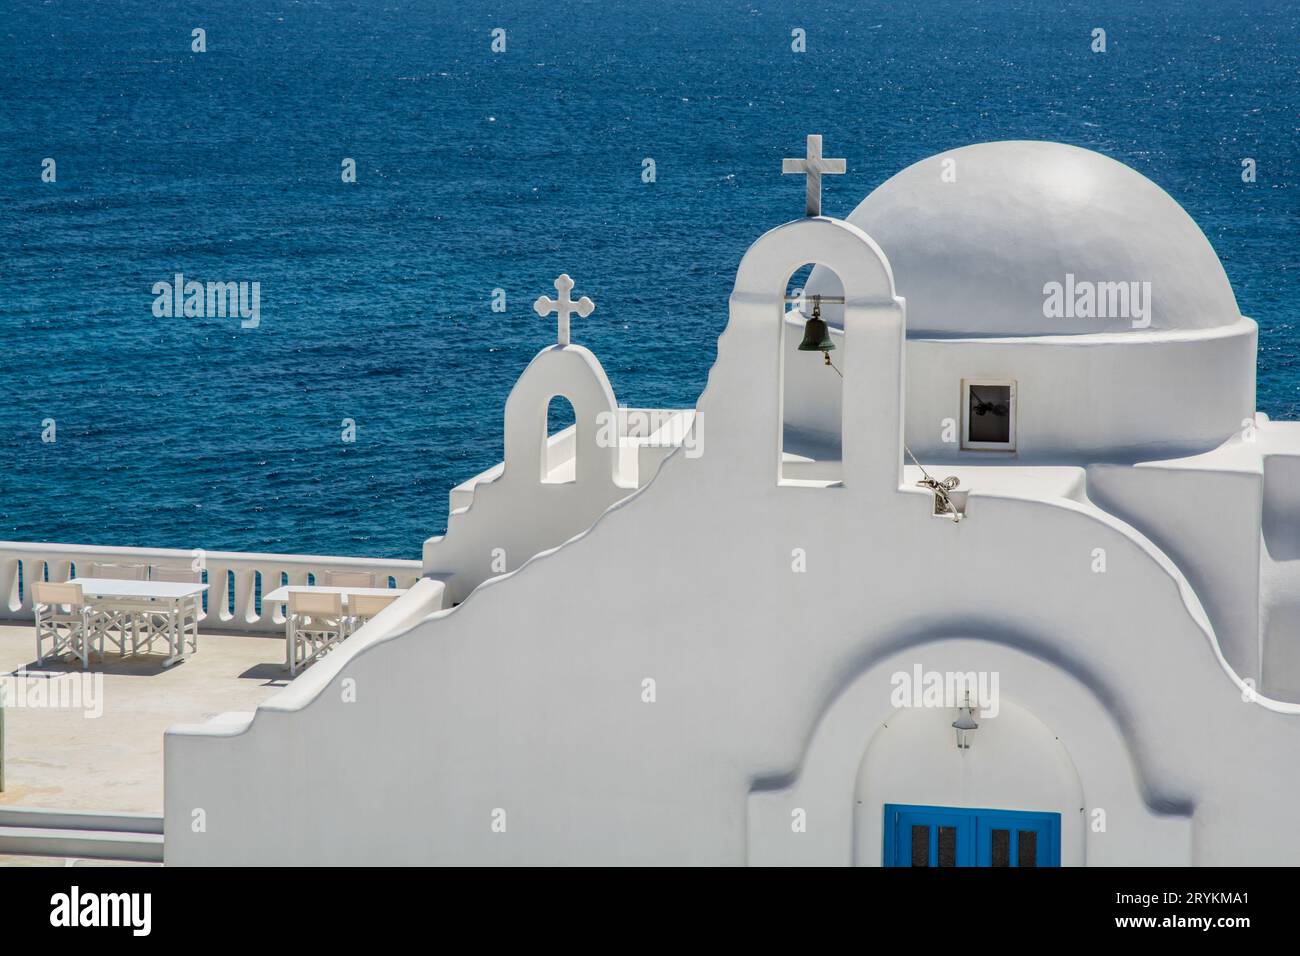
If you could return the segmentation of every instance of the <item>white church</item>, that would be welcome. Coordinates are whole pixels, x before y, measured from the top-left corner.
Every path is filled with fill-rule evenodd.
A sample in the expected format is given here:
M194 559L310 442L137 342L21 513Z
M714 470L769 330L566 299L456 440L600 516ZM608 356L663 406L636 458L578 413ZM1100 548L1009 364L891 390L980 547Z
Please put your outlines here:
M1300 829L1286 824L1300 788L1300 423L1275 423L1255 410L1257 323L1240 314L1229 279L1204 234L1174 199L1134 170L1092 151L1046 142L990 142L942 153L897 173L842 219L820 212L821 176L845 171L809 136L807 156L783 167L807 178L807 215L761 235L741 257L716 363L695 409L643 409L619 403L595 354L573 341L600 318L598 280L576 268L536 305L560 331L524 370L505 403L503 462L452 490L447 534L425 542L420 582L255 711L170 729L164 746L167 864L746 865L1014 866L1300 864ZM571 403L575 425L547 435L551 400Z

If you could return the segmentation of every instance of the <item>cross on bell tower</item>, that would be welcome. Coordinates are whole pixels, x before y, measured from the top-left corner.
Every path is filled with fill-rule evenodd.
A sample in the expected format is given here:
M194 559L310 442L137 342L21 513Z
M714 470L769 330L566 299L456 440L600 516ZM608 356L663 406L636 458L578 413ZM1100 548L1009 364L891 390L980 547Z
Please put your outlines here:
M822 158L822 135L810 133L807 137L807 154L805 158L783 158L782 163L782 174L801 173L807 175L806 188L806 216L811 217L821 216L821 178L823 174L836 175L846 173L846 161L842 158Z
M558 294L556 299L541 295L534 303L534 309L539 316L544 317L554 311L557 316L557 343L561 346L570 345L570 315L575 312L584 319L594 311L595 304L588 296L582 296L576 303L569 297L575 283L568 274L562 274L553 282Z

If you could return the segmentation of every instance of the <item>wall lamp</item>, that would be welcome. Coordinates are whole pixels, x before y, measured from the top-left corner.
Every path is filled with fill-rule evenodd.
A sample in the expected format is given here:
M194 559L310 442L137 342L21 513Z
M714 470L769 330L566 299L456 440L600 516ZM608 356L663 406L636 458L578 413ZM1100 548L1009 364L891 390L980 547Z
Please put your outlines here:
M969 691L965 696L965 703L959 710L958 719L951 724L956 734L957 749L962 750L968 750L971 746L971 734L980 727L974 718L974 709L971 705Z

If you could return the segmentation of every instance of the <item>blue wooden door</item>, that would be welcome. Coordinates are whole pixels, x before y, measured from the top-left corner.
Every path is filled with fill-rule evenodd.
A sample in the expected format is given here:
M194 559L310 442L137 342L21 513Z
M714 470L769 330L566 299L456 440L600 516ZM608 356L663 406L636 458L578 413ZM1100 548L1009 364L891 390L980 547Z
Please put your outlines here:
M1059 814L1032 813L1005 811L979 811L977 818L977 865L996 867L1038 867L1059 866Z
M886 866L921 867L1051 867L1060 865L1060 813L886 804L885 809L883 860Z
M976 830L973 819L960 812L933 807L917 807L895 806L893 833L896 843L893 866L939 867L974 866L976 848ZM890 807L886 807L888 820Z

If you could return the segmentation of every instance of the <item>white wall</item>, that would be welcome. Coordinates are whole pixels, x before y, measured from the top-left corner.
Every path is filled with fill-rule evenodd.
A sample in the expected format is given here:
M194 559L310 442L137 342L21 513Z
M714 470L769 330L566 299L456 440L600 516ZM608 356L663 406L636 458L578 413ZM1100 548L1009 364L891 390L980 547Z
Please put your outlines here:
M1138 528L1175 561L1203 602L1226 659L1241 677L1259 680L1261 675L1259 640L1261 478L1258 472L1188 467L1163 467L1156 463L1138 467L1101 464L1088 467L1088 495L1094 503Z
M1286 700L1300 700L1300 459L1293 434L1291 454L1267 453L1263 459L1263 492L1260 564L1261 584L1260 603L1261 607L1260 650L1263 692ZM1295 430L1294 423L1285 423L1285 429L1279 429L1279 423L1265 424L1265 436L1271 438L1275 432Z
M1052 686L1080 685L1108 718L1095 730L1085 708L1045 715L1041 700L1029 708L1053 729L1069 722L1071 757L1121 750L1142 788L1142 812L1192 815L1192 862L1300 863L1300 831L1284 827L1300 777L1298 709L1248 699L1221 655L1197 597L1172 562L1133 529L1085 502L973 492L962 523L930 517L930 496L901 484L903 310L882 255L862 231L831 219L806 219L760 238L741 263L727 328L699 410L710 429L700 458L672 455L649 486L618 503L570 543L478 588L461 606L364 648L343 648L309 671L288 705L265 707L242 730L193 728L169 734L165 759L168 863L741 864L751 847L749 792L799 784L812 758L818 728L847 688L906 649L957 635L979 636L960 661L964 669L1011 668L1021 654L1064 676ZM779 481L781 298L789 272L810 258L851 277L845 321L858 348L844 360L843 485L824 488ZM1115 842L1106 862L1148 863L1156 846L1137 812L1119 814L1134 838ZM853 788L866 739L843 768L849 784L813 794L852 818ZM1109 574L1089 569L1097 546L1108 551ZM201 806L208 829L194 833L189 822ZM655 680L656 701L642 699L646 679ZM504 833L491 826L497 810L507 814ZM851 833L838 844L851 857Z
M484 580L517 567L535 554L558 545L587 527L610 504L631 493L637 486L636 468L624 468L620 460L619 432L622 419L607 377L595 355L580 345L545 348L531 361L510 393L505 410L503 467L497 476L473 485L471 503L450 515L446 535L427 540L423 551L424 573L446 580L449 602L460 602ZM540 480L548 469L550 450L546 432L548 405L556 394L569 400L576 416L570 451L576 454L573 481L556 483Z
M1231 326L1198 332L1057 336L1005 339L907 339L906 442L921 459L1044 462L1128 461L1191 454L1212 449L1241 430L1242 421L1254 415L1257 325L1244 317ZM1017 381L1017 454L965 451L942 440L946 419L961 424L961 382L970 378L1007 378ZM837 376L822 365L821 353L798 353L803 323L792 319L785 325L787 393L785 421L807 430L824 431L838 427L841 409ZM837 366L854 350L853 336L832 328Z

